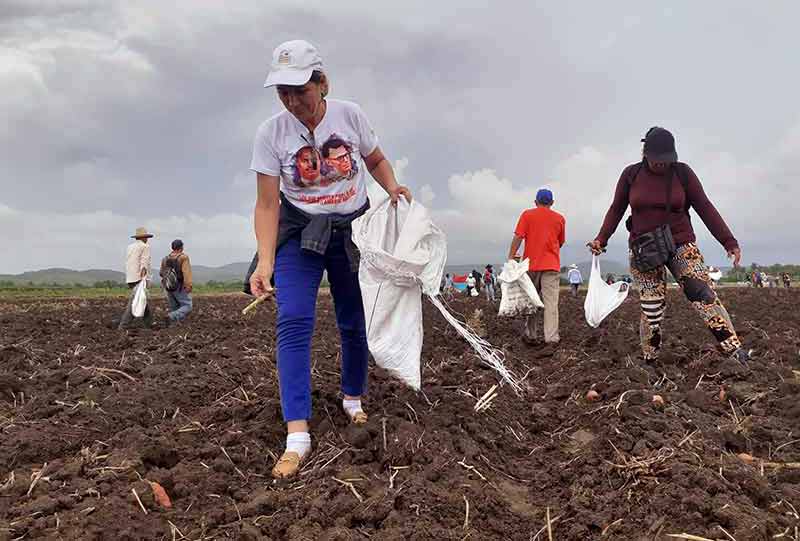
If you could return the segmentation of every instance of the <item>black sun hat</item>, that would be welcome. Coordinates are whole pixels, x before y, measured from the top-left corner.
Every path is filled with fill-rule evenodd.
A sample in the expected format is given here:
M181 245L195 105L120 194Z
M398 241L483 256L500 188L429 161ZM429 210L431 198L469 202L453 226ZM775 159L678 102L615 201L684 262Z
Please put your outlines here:
M641 140L644 144L644 155L649 160L657 162L675 163L678 159L676 149L674 136L667 130L661 127L656 126L649 129L643 139Z

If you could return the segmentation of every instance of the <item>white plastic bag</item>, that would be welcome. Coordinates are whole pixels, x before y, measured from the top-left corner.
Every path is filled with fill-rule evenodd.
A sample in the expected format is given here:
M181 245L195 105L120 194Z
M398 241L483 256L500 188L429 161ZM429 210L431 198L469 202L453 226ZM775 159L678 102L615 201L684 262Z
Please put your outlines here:
M528 274L529 260L525 259L521 263L511 259L505 263L501 272L497 278L501 285L501 300L498 314L503 317L512 317L531 314L544 306L537 291Z
M423 336L421 294L437 295L446 259L446 241L444 233L433 224L425 207L415 201L409 204L401 197L396 207L386 200L352 223L352 239L361 252L359 279L365 313L369 349L378 365L390 371L416 390L420 388L420 360Z
M134 317L142 317L145 312L147 304L147 289L146 280L142 279L136 287L134 293L131 310Z
M619 281L609 285L602 278L598 256L594 255L592 261L592 266L589 281L588 293L586 297L584 306L587 323L593 328L597 328L604 319L624 302L629 292L629 285L623 281Z

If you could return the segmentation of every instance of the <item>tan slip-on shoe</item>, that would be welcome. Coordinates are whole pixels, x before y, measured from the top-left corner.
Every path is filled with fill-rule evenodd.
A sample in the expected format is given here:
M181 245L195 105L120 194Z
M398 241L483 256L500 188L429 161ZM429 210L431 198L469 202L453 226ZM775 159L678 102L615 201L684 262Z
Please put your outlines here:
M297 475L301 464L306 457L301 457L298 453L291 451L285 451L272 469L272 474L275 479L288 479Z
M355 412L355 413L351 418L352 423L356 425L362 425L366 424L368 420L368 415L362 410L360 410Z

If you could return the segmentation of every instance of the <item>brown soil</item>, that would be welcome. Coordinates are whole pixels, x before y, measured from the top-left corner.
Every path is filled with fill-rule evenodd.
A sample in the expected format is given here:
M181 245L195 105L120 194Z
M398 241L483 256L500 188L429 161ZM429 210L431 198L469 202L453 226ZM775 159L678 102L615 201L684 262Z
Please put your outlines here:
M597 330L590 330L582 319L582 301L561 293L562 344L551 354L520 342L521 322L498 320L481 300L457 300L453 306L468 316L475 307L485 308L482 322L490 342L506 350L509 368L526 377L527 394L519 398L504 386L488 411L474 414L474 401L496 383L496 373L482 365L428 303L425 308L426 338L423 354L423 393L415 393L380 370L372 370L368 406L372 418L364 430L348 426L340 407L338 384L338 339L329 298L321 298L314 350L314 452L297 482L274 483L268 473L284 439L274 367L273 307L263 306L251 320L238 315L248 300L229 296L201 298L189 324L175 328L118 332L109 323L123 308L121 300L0 303L0 539L124 540L129 539L381 539L548 539L544 521L549 508L554 539L674 539L666 535L684 533L715 539L796 539L800 506L800 469L760 464L800 462L800 324L797 292L725 289L721 293L755 359L749 373L715 352L703 327L687 302L671 291L665 354L660 362L646 366L637 357L637 306L631 298ZM160 482L172 500L172 509L159 508L146 481ZM586 392L594 388L600 400L587 403ZM755 463L744 463L736 454L753 454ZM652 404L653 393L663 396L664 407ZM32 480L46 463L46 468L31 490ZM136 490L147 513L142 511L131 490Z

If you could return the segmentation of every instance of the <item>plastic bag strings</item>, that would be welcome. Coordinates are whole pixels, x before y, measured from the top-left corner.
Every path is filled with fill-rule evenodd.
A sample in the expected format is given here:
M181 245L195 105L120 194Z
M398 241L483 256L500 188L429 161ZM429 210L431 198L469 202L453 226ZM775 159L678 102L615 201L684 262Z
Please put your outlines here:
M496 371L501 378L501 381L508 384L519 397L523 391L522 385L518 377L505 366L505 355L503 351L493 346L487 341L480 337L464 323L458 320L443 303L440 297L436 296L429 296L429 300L440 312L445 319L469 344L480 358L482 362Z

